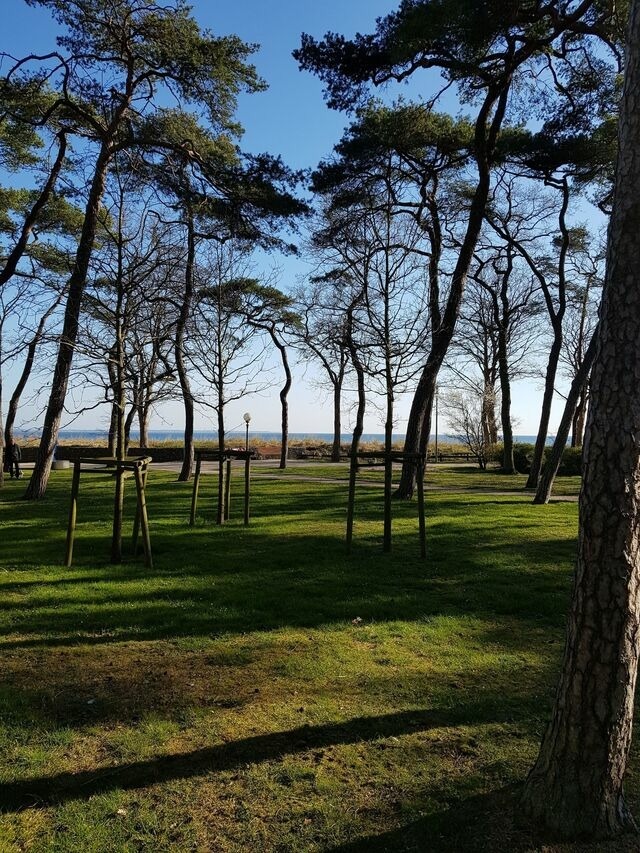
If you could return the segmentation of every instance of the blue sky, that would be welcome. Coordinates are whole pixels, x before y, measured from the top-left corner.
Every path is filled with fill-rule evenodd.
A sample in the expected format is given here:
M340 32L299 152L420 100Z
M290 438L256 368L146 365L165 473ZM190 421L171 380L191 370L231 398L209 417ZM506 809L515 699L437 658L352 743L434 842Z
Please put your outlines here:
M313 75L300 72L291 53L299 44L302 31L321 37L328 30L351 36L357 31L368 32L374 27L376 17L387 13L395 7L393 0L327 0L321 3L310 0L279 0L269 3L258 0L239 0L219 3L212 0L199 0L193 3L194 14L200 24L218 34L236 33L246 41L262 45L254 58L256 66L269 85L268 91L240 98L238 118L246 130L241 146L248 151L278 153L293 168L310 168L330 153L348 120L347 116L328 110L323 102L321 85ZM31 52L45 52L53 49L56 28L45 9L28 7L22 0L2 0L0 7L0 48L18 56ZM329 397L313 386L298 367L295 372L297 381L291 393L291 429L295 432L330 432L332 421ZM273 392L231 407L227 417L230 426L242 420L242 412L249 408L254 412L253 426L257 429L277 430L280 421L276 386ZM514 390L514 415L519 420L516 433L535 433L541 394L538 382L516 383ZM180 405L168 405L152 422L159 428L182 428ZM430 80L424 75L413 79L409 85L389 90L389 96L418 97L422 86L431 93ZM300 261L278 260L283 272L282 288L293 285L296 276L304 275L306 268ZM74 426L94 429L106 422L106 410L97 423L95 413L83 417ZM399 401L397 431L403 433L410 400L406 398ZM381 432L380 419L373 412L366 425L367 432ZM35 426L35 412L25 411L26 426ZM210 418L202 417L196 426L201 429L209 428ZM556 406L554 422L561 413Z

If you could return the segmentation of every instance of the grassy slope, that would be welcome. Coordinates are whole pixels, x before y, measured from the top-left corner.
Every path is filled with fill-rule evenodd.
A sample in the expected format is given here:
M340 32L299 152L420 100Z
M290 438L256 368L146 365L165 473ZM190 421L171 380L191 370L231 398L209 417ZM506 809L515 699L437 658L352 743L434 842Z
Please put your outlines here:
M518 784L533 758L550 703L561 647L576 529L575 504L534 507L522 496L428 494L429 560L419 561L414 504L396 506L393 555L381 555L380 495L375 489L359 491L355 549L351 559L344 556L344 485L255 479L252 526L246 531L235 518L225 529L213 528L210 516L188 529L190 486L176 483L171 474L152 474L148 497L156 566L152 572L135 560L118 567L107 565L111 493L105 480L83 480L74 568L61 569L70 477L57 472L46 501L30 505L19 500L24 484L9 482L1 496L2 551L0 633L4 675L0 692L0 851L70 851L458 851L543 850L510 820ZM200 508L212 507L213 478L205 479ZM629 781L632 803L638 806L635 756Z

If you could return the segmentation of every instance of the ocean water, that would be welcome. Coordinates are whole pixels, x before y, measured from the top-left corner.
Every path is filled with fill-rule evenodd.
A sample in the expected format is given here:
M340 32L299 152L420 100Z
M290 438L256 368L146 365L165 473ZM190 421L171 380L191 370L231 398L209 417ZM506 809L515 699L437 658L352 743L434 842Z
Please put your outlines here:
M60 437L66 441L98 441L102 442L107 440L107 430L61 430ZM289 433L290 440L324 443L329 443L333 441L333 433L300 433ZM154 441L172 441L178 443L182 442L183 432L179 430L149 430L149 438ZM250 438L262 440L271 443L280 442L281 432L260 432L249 432ZM196 441L217 441L217 431L194 431L194 437ZM367 433L362 436L362 442L381 442L385 439L383 433ZM244 441L245 431L228 432L226 438L227 442ZM438 442L442 444L453 443L460 443L458 438L446 435L438 434ZM514 437L517 442L535 443L536 436L528 435L519 435ZM22 432L16 429L16 434L24 438L38 437L36 432ZM341 441L345 443L351 442L352 433L341 433ZM393 434L394 441L400 442L404 440L404 434ZM134 444L140 434L132 429L131 437ZM554 436L549 436L546 444L553 444ZM431 434L431 441L435 441L435 435Z

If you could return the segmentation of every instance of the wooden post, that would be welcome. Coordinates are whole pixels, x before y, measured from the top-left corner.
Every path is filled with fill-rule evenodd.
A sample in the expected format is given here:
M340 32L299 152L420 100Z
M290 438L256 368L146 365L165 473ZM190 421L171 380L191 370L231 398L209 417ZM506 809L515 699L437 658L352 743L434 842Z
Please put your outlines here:
M146 566L153 569L150 537L146 507L145 490L141 465L136 465L134 471L136 484L139 512Z
M250 516L250 457L248 454L245 460L245 472L244 507L244 525L248 527Z
M216 519L216 523L220 525L224 524L225 519L224 502L225 495L224 488L224 457L222 453L219 453L218 464L218 501Z
M194 478L192 496L190 519L189 525L194 527L195 522L198 498L198 493L201 470L201 463L202 461L200 453L197 456L195 476Z
M391 504L392 482L392 457L390 451L385 451L384 462L384 506L383 539L383 553L391 553Z
M111 562L117 564L122 561L122 526L124 502L124 490L125 472L119 460L116 464L114 473L115 479L114 513L113 518L111 554Z
M425 457L418 460L417 473L417 497L419 521L419 532L421 557L426 559L426 539L425 516L424 493L425 461Z
M224 515L225 521L229 520L230 514L231 477L231 459L228 459L226 463L225 495L224 506Z
M79 489L80 473L80 463L77 459L74 464L72 483L71 501L68 526L66 548L66 553L64 565L69 568L72 563L73 548L77 511L77 502Z
M140 510L139 503L136 501L136 508L133 531L132 542L132 549L134 557L138 555L138 539L140 523ZM143 486L146 495L146 489L148 470L148 463L145 463L143 471Z
M351 552L353 533L354 510L356 479L358 464L356 455L352 453L351 457L349 479L348 503L347 512L347 526L346 535L347 553Z

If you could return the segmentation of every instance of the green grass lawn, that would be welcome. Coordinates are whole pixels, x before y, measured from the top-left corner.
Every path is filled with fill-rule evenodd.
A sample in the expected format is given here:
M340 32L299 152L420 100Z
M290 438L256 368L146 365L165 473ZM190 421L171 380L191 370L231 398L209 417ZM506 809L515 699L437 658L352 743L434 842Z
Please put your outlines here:
M426 488L437 489L446 489L452 491L477 490L520 493L532 496L533 492L524 489L527 477L525 474L504 475L497 466L491 466L484 472L477 465L467 464L444 463L427 465L425 480ZM290 477L309 477L348 480L349 474L349 464L345 462L334 463L318 462L291 465L284 471L280 471L275 465L257 470L267 473ZM581 480L580 476L558 476L555 482L554 495L575 496L579 494ZM383 469L379 467L368 467L364 465L358 473L359 480L367 482L383 482ZM399 479L400 466L394 466L394 483Z
M293 472L280 480L254 479L251 527L241 525L242 497L238 480L231 522L221 529L213 525L214 476L203 479L198 525L187 527L191 488L167 472L150 474L148 499L155 569L128 557L121 566L108 565L112 484L103 479L82 480L73 568L61 569L71 477L56 471L46 500L36 504L22 502L23 483L8 482L1 495L0 634L3 674L0 690L0 851L296 851L511 851L620 850L625 848L544 846L512 821L519 785L532 761L548 714L561 651L576 533L576 504L531 505L529 496L434 492L427 495L428 560L420 561L414 503L394 505L394 553L381 554L381 492L359 490L353 554L347 558L344 547L345 485L296 480ZM638 809L638 758L633 754L628 786L631 804Z

